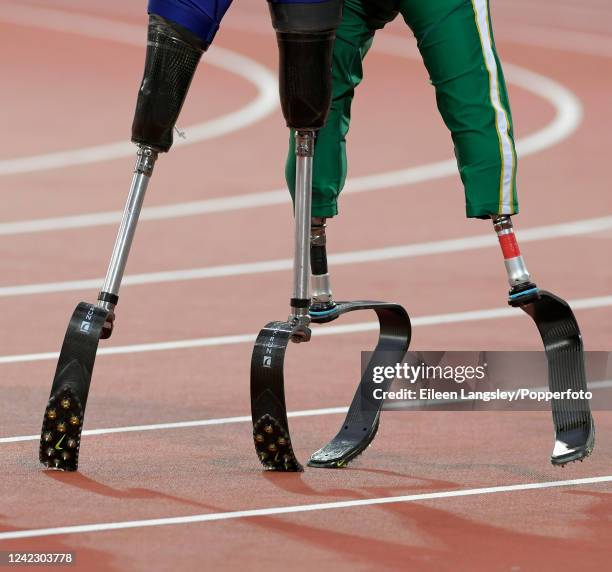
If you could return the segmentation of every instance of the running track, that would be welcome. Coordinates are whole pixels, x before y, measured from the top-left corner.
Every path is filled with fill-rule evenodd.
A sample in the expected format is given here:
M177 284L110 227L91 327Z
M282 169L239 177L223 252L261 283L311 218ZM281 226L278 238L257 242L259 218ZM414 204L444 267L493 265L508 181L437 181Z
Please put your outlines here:
M67 320L79 299L93 300L104 272L128 186L134 151L127 142L143 57L145 22L140 3L113 3L103 9L91 0L1 2L0 31L7 49L0 52L4 74L3 137L0 143L0 183L2 192L0 309L4 324L0 336L0 445L4 465L0 506L0 550L75 551L79 570L262 569L455 570L604 570L612 525L611 414L597 411L598 447L590 461L555 471L547 462L551 441L549 417L536 414L386 412L376 444L346 470L285 475L262 473L252 450L248 416L248 374L252 337L267 320L284 318L290 280L291 210L283 190L282 167L287 135L276 102L276 48L264 2L244 1L231 8L215 47L206 55L179 123L188 138L159 161L130 260L115 331L96 364L79 474L43 472L37 462L37 432ZM540 349L531 321L503 307L506 287L502 263L488 224L463 219L463 199L448 137L436 113L432 93L410 37L398 22L377 37L356 102L350 141L350 181L339 218L329 225L335 290L344 299L371 297L402 302L415 320L414 349ZM612 276L609 263L612 232L608 151L612 78L612 9L607 1L492 0L498 43L507 68L521 154L519 227L528 264L540 284L574 301L587 349L611 350ZM287 365L289 408L302 413L291 421L295 444L302 460L334 434L359 372L358 351L371 348L376 335L368 314L317 329L312 343L291 349Z

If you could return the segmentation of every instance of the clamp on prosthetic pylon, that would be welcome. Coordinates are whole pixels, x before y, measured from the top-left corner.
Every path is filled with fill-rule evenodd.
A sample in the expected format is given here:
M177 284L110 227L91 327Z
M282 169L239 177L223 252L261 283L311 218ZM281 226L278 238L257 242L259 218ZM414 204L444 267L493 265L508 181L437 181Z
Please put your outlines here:
M271 4L272 19L277 33L280 55L280 82L281 104L288 126L295 129L296 171L294 270L290 317L285 321L270 322L259 333L253 351L251 365L251 404L254 444L259 459L266 469L278 471L302 471L302 466L294 453L289 431L284 389L284 358L289 341L305 342L310 340L310 323L325 323L347 312L364 309L375 310L380 324L379 341L365 370L346 418L337 436L310 458L309 465L317 467L341 467L358 455L371 443L377 431L382 401L373 399L373 368L378 365L387 365L401 360L408 348L411 334L410 320L405 310L399 305L376 301L333 302L327 269L324 231L316 218L311 225L312 170L316 131L323 126L331 100L331 56L335 34L341 12L341 3L336 0L312 4ZM315 297L311 298L308 285L311 265Z
M595 440L595 429L588 399L582 397L587 391L583 344L578 324L568 302L547 291L541 290L532 281L519 248L513 228L511 217L507 215L493 216L493 223L502 251L510 285L508 303L512 306L521 308L535 323L543 342L548 364L548 383L551 392L559 392L567 397L552 400L552 413L555 435L555 441L551 459L552 465L563 466L569 462L582 460L592 453Z
M158 16L151 15L149 25L147 51L144 76L139 91L132 131L132 141L138 145L137 158L130 190L104 283L96 304L80 302L72 315L65 335L42 425L39 456L40 462L49 468L71 471L77 470L82 427L99 340L109 338L112 334L119 291L145 195L159 153L168 151L172 144L173 130L204 48L199 40L188 31Z
M338 317L338 309L333 297L330 275L329 276L326 251L326 218L314 217L311 220L311 231L310 244L312 279L312 301L309 312L311 317L321 323L334 320Z

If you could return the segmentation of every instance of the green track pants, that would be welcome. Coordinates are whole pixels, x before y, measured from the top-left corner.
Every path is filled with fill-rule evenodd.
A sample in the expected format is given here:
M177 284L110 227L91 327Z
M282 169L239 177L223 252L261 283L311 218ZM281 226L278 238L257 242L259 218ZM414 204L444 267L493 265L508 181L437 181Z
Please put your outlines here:
M313 217L332 217L338 213L337 200L345 182L347 169L346 138L350 126L351 106L355 89L363 78L362 61L373 41L376 28L385 24L373 22L372 11L377 8L387 13L383 19L390 20L399 12L416 37L419 49L435 90L437 105L444 121L451 133L466 200L467 217L486 217L492 214L514 214L518 212L516 192L516 158L511 113L503 74L494 43L488 0L345 0L343 20L337 34L333 60L333 100L326 126L318 133L313 170ZM286 167L287 184L293 197L295 184L295 159L292 133ZM416 134L413 145L419 145Z

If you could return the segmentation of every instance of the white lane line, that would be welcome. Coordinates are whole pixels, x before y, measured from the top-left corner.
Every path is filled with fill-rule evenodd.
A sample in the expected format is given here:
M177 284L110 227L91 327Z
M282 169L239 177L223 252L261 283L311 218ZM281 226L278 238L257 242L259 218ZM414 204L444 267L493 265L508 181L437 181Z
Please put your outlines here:
M179 429L199 427L251 422L251 415L231 417L175 422L107 428L103 428L83 431L82 436L95 436L120 433L139 432L146 431ZM349 407L332 407L288 412L288 418L295 418L337 414L346 413ZM12 443L30 441L38 441L41 435L28 435L26 436L21 436L0 438L0 444Z
M117 355L185 349L251 343L255 341L256 333L248 334L199 338L173 341L138 344L102 348L97 351L97 356ZM412 327L431 326L445 324L508 318L523 316L522 311L516 308L506 307L499 308L471 311L425 316L411 318ZM358 333L378 330L379 326L378 322L362 322L345 325L320 327L313 330L313 337ZM54 360L59 357L59 352L36 353L0 356L0 364L22 363ZM574 310L583 310L601 308L612 306L612 295L572 300L568 301Z
M140 520L99 523L49 528L11 531L0 533L0 540L6 540L108 531L159 526L179 525L246 518L271 516L327 510L354 508L379 505L463 497L538 490L585 485L592 485L612 482L612 476L593 477L556 481L528 483L425 493L407 495L299 505L224 512L217 512L193 515Z
M241 416L174 422L140 425L125 426L87 430L82 431L82 436L95 436L124 433L179 429L251 422L252 420L250 415ZM306 410L300 410L287 413L288 418L294 418L342 414L348 412L348 406L340 407L322 408ZM425 402L418 400L398 405L397 409L401 410L445 404L457 403L457 400L430 400ZM0 438L0 444L5 444L40 440L40 434L35 435L29 435ZM588 382L588 390L605 389L612 388L612 380ZM532 391L546 391L549 386L534 387ZM392 403L385 406L385 410L391 410L395 409ZM467 399L463 402L471 401Z
M239 110L184 128L187 139L176 138L175 146L191 145L249 127L274 112L278 104L278 88L275 74L254 60L215 45L207 51L205 62L235 74L254 84L258 92L256 98ZM145 45L146 27L60 10L8 3L2 6L0 21L32 27L38 27L136 46L143 50ZM135 155L135 146L127 140L120 142L17 158L0 160L0 176L96 163Z
M571 135L581 123L583 113L580 101L570 90L546 76L506 63L504 67L508 82L542 97L555 108L554 120L541 130L517 141L518 154L523 157L545 150L559 143ZM140 220L161 220L269 206L288 203L289 197L286 189L267 191L143 208ZM454 158L429 164L349 179L343 194L351 194L396 188L457 175L457 165ZM121 219L122 211L105 212L0 223L0 235L10 235L118 224ZM380 35L374 47L390 54L405 57L414 57L414 51L405 39L388 35Z
M463 252L477 249L497 246L497 239L490 234L453 239L339 253L329 255L329 263L335 266L375 262L455 252ZM279 259L275 260L187 269L144 273L124 276L122 286L164 283L266 273L290 270L293 264L291 259ZM607 216L521 230L516 233L522 243L601 232L612 228L612 216ZM42 283L0 287L0 298L64 292L99 288L104 280L100 278L46 283Z

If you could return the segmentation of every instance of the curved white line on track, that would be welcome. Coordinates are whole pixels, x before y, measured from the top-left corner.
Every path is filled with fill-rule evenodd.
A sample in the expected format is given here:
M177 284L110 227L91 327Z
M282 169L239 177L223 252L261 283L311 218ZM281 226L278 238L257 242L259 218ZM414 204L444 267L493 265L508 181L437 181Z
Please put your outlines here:
M119 530L159 526L180 525L206 522L281 515L318 511L364 507L378 505L435 500L440 499L515 492L530 491L573 486L612 483L612 476L598 476L592 477L558 481L549 481L446 491L441 491L390 497L381 497L279 507L274 507L226 512L213 512L202 514L141 520L97 523L49 528L10 531L0 533L0 540L6 540Z
M612 37L597 33L574 31L565 29L548 27L544 28L538 26L523 24L512 27L512 31L496 35L502 38L505 42L528 45L538 47L605 58L612 58Z
M151 352L252 343L256 340L256 333L199 338L174 341L137 344L123 346L105 347L98 350L97 356L128 354ZM518 308L506 307L417 317L410 320L413 327L430 326L445 324L508 318L523 316L523 312ZM313 337L336 335L374 331L378 331L380 323L376 322L364 322L318 328L313 329ZM59 352L36 353L0 356L0 364L5 364L56 360L59 356ZM612 295L579 299L568 301L574 310L583 310L612 307Z
M247 57L217 46L212 46L206 54L205 62L235 74L254 84L258 92L256 98L239 110L184 128L187 139L176 138L175 146L191 145L245 128L261 120L273 112L278 105L278 87L275 75L261 64ZM142 49L145 44L146 31L144 27L100 18L51 9L23 5L3 4L0 13L0 21L29 26L33 26L136 46ZM106 161L135 155L135 147L129 140L121 142L18 158L0 160L0 176L54 169Z
M582 120L583 112L580 101L572 92L552 79L518 66L506 63L504 67L509 82L543 98L555 108L555 116L552 122L541 130L517 141L518 152L523 157L542 151L559 143L571 135L577 128ZM284 204L289 202L289 195L285 189L267 191L143 208L140 220L161 220ZM419 166L348 179L344 194L358 193L400 187L458 175L456 160L450 159ZM0 235L10 235L119 224L123 211L108 211L95 213L0 223ZM381 36L374 46L388 54L406 57L414 57L410 43L399 37Z
M483 248L498 246L497 238L490 234L444 240L332 254L328 258L331 265L336 266L371 262L375 262L454 252L463 252ZM293 263L292 259L278 259L274 260L178 270L126 275L122 282L122 286L165 283L244 275L250 275L290 270ZM612 216L608 216L522 230L516 232L522 243L588 234L612 229ZM0 287L0 298L74 291L99 288L104 278L8 286Z

